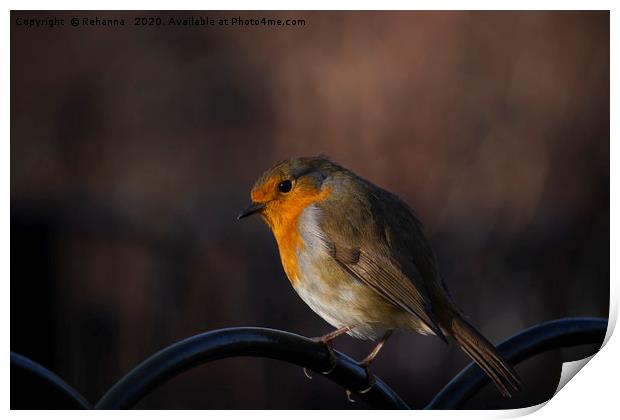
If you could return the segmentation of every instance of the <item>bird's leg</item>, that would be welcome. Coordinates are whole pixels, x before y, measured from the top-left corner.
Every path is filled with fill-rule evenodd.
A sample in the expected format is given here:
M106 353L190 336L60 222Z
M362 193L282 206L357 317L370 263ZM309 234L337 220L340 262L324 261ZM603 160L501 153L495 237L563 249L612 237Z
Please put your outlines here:
M359 364L366 370L368 381L368 386L364 389L357 393L363 394L369 391L374 386L375 382L375 378L370 370L370 366L384 345L391 335L393 331L389 329L384 335L381 339L373 349L368 356L365 357ZM347 397L349 401L354 402L351 396L351 392L347 390Z
M341 335L346 333L352 330L354 328L351 326L345 326L340 328L322 336L313 338L314 341L320 342L326 344L330 344L333 340Z
M339 336L348 332L354 328L351 326L345 326L338 329L322 336L312 338L314 342L325 344L330 354L330 360L332 363L332 367L327 371L321 373L326 374L331 373L335 367L336 363L336 357L333 351L332 346L332 341ZM313 379L307 368L303 368L303 372L308 379Z
M393 332L392 330L388 330L384 335L377 345L374 348L369 355L364 358L359 364L367 369L377 356L380 351Z

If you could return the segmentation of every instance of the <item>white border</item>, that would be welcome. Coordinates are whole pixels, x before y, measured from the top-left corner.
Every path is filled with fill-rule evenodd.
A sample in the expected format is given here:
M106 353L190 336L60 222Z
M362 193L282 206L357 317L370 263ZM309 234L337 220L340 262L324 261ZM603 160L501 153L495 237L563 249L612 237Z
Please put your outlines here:
M611 115L615 115L614 106L618 97L618 87L613 78L618 72L617 58L618 46L618 22L612 1L490 1L447 1L433 2L385 0L379 3L325 0L288 2L270 0L266 1L209 2L178 0L173 2L155 1L129 1L110 0L90 2L60 1L51 4L41 1L8 1L10 10L44 10L49 9L72 10L238 10L342 10L346 9L363 10L385 9L390 10L404 10L408 9L431 10L611 10ZM536 418L610 418L617 414L617 392L619 343L617 337L610 340L608 332L607 343L601 352L541 410L535 411ZM5 279L3 283L4 315L2 319L3 333L0 337L5 349L9 349L10 303L10 197L10 141L6 140L5 154L0 157L5 168L1 184L3 195L8 202L2 207L5 223L3 227L1 261ZM190 418L203 419L205 415L221 418L253 418L288 419L292 414L300 419L322 417L375 417L378 413L372 412L346 411L342 412L324 411L211 411L207 413L200 411L175 411L174 415ZM523 415L534 410L523 409L511 411L405 412L390 412L390 416L399 417L450 418L503 418ZM610 325L616 323L618 310L618 264L617 241L620 233L618 221L611 218L611 284ZM617 122L611 119L611 174L611 214L618 214L618 169ZM6 63L0 69L5 88L2 104L2 129L9 140L10 81L9 76L9 67ZM14 412L10 415L19 418L44 417L54 419L83 418L86 414L77 412ZM6 361L2 366L2 386L0 393L5 409L9 410L9 365ZM10 58L10 24L3 30L2 57ZM124 416L134 417L146 413L135 412L100 412L88 414L95 417ZM149 411L149 418L169 418L171 413L167 411Z

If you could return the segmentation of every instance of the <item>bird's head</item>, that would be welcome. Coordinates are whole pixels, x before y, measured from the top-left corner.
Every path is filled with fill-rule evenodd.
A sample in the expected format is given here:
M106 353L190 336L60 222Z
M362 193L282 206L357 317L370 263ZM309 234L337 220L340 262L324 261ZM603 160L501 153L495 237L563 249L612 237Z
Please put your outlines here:
M275 230L295 220L304 208L315 202L323 200L329 196L331 192L330 188L324 184L325 178L332 172L340 168L323 156L309 157L295 158L280 162L262 174L256 182L251 192L251 205L239 214L238 219L244 218L253 214L260 214L270 227Z

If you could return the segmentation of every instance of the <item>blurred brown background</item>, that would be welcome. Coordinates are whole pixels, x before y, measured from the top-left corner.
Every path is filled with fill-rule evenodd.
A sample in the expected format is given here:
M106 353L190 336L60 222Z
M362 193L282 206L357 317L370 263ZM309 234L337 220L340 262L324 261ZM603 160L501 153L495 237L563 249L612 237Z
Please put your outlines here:
M211 329L249 325L273 327L315 337L331 328L302 303L284 277L274 240L258 219L236 222L237 212L247 204L254 179L275 161L293 156L323 153L406 200L422 218L452 295L473 321L494 343L541 321L567 316L608 316L609 286L609 12L407 12L61 13L11 12L11 349L43 363L94 402L118 379L146 357L177 340ZM143 408L365 408L347 402L343 390L319 376L308 382L299 368L270 360L245 358L216 362L181 375L138 404ZM420 408L469 361L465 355L437 339L401 333L389 343L373 369L410 404ZM562 361L580 354L563 351L546 354L519 366L526 390L508 402L489 386L468 407L526 406L541 402L554 394ZM133 27L133 16L190 16L304 18L303 27L186 28ZM124 28L72 28L67 19L84 15L126 19ZM64 17L68 26L38 29L15 26L16 17ZM361 358L372 345L347 337L337 341L336 348Z

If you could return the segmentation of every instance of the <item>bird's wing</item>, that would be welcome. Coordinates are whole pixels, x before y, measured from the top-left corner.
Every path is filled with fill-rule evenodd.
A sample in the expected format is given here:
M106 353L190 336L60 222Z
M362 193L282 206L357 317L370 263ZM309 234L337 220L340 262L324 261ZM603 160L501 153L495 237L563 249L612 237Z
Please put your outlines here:
M345 200L328 200L320 205L323 213L319 223L330 253L343 269L368 286L391 303L403 309L419 319L440 338L445 338L435 319L429 298L426 282L437 280L434 255L421 231L421 226L408 206L397 197L388 192L369 185L369 194L352 194Z

